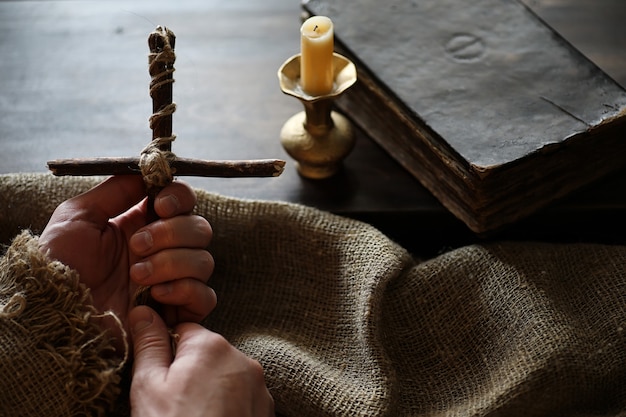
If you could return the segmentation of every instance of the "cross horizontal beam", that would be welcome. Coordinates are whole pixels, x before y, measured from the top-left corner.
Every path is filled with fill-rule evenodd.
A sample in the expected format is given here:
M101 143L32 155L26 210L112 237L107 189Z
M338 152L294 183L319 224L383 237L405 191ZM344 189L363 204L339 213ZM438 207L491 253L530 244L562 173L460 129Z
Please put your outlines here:
M234 160L205 160L177 157L170 164L173 173L178 176L216 177L231 178L254 177L275 177L281 175L285 166L285 161L278 159ZM139 157L99 157L97 158L60 159L47 161L48 169L56 176L81 176L142 174L139 164Z

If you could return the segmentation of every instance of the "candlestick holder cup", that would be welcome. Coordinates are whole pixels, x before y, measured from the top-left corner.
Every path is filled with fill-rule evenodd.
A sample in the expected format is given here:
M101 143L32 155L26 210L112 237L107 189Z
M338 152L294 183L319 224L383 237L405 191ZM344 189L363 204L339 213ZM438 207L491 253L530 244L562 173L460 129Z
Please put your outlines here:
M346 117L332 110L333 101L337 98L356 82L357 78L356 67L351 61L341 55L334 53L333 57L334 79L333 88L328 94L319 96L312 96L303 91L300 82L300 64L301 54L295 55L283 63L278 72L279 81L282 92L299 99L304 106L304 110L291 117L283 126L280 133L281 144L285 150L296 162L296 167L301 176L312 179L323 179L333 176L340 168L343 160L351 151L354 146L355 138L351 123Z

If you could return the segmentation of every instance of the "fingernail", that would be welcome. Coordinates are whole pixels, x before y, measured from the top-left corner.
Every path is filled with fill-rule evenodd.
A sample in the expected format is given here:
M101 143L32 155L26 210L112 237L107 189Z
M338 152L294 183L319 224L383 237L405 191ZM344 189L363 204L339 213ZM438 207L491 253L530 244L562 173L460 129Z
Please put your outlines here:
M176 214L179 208L179 202L176 196L169 194L159 198L160 210L162 216L167 217Z
M153 314L148 308L143 308L134 311L134 323L132 329L133 333L137 333L145 329L151 325L153 321Z
M135 234L131 237L131 245L136 252L142 253L147 251L151 249L153 245L153 239L151 233L146 231L142 231Z
M153 267L152 262L147 261L137 263L132 266L131 274L132 274L134 280L139 281L143 281L152 275Z

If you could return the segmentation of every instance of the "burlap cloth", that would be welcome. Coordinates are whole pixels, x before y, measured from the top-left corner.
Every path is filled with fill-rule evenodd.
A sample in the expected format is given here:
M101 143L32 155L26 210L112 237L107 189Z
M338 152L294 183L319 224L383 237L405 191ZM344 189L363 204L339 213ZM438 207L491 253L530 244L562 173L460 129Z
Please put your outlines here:
M212 281L220 303L205 325L222 334L265 366L267 382L282 416L589 416L619 415L626 407L626 247L580 244L505 243L467 246L420 263L371 226L310 208L290 204L240 200L199 191L198 213L210 220L215 233L211 248L217 264ZM0 241L7 242L23 228L40 231L54 207L64 199L94 185L94 180L22 174L0 176Z

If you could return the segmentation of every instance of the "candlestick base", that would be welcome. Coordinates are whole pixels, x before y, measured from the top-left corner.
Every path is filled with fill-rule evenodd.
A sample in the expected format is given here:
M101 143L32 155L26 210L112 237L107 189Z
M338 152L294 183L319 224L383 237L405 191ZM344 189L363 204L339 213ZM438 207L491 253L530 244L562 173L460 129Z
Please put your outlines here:
M292 116L283 126L280 135L281 144L285 150L296 162L296 166L300 175L312 179L323 179L333 176L340 169L342 162L352 150L355 141L352 125L346 117L332 110L332 102L355 83L357 78L356 69L353 63L345 57L335 53L333 57L334 79L333 89L327 95L317 96L312 96L303 91L300 84L300 54L295 55L287 60L279 69L278 74L281 89L285 94L293 96L300 100L305 110Z
M284 124L280 134L281 143L285 150L295 161L296 168L301 176L312 179L323 179L335 175L341 167L343 159L349 154L355 143L352 127L348 119L339 113L332 111L330 115L333 122L332 128L321 135L315 135L306 129L306 112L302 111L293 116Z

